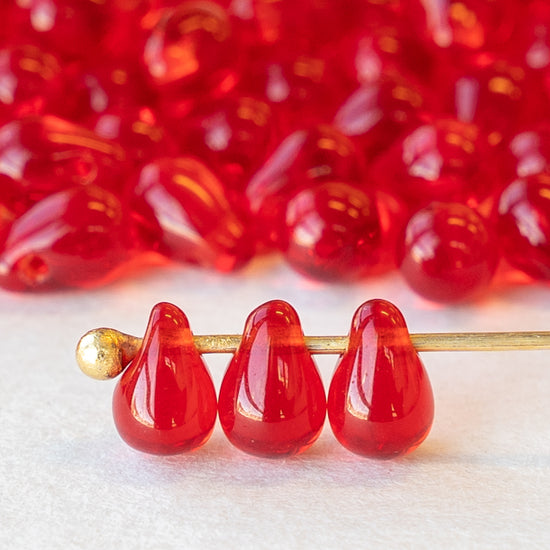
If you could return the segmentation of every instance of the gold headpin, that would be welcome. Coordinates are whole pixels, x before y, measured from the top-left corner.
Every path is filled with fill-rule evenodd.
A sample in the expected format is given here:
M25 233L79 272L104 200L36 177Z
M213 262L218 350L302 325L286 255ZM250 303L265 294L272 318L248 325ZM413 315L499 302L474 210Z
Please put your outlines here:
M446 351L499 351L522 350L550 350L550 331L542 332L503 332L427 333L411 334L410 339L418 352ZM77 344L76 357L80 369L91 378L102 380L117 377L137 354L142 342L141 338L126 334L111 328L97 328L86 333ZM215 353L234 353L239 345L242 336L234 335L195 335L193 339L200 354ZM348 347L348 336L305 336L305 343L311 354L342 354Z

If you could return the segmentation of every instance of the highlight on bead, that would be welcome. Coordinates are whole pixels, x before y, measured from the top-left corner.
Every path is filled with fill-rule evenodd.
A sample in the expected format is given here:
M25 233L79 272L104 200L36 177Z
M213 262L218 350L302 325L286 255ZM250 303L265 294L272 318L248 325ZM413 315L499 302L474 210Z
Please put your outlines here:
M434 400L427 372L418 355L420 351L492 351L550 349L550 332L441 333L409 334L404 318L396 306L385 300L376 299L365 302L354 313L349 336L304 336L297 313L291 305L281 300L273 300L258 307L249 316L242 336L235 334L193 336L184 312L172 304L160 303L153 308L145 336L141 339L109 328L94 329L85 334L77 344L76 360L84 374L102 381L122 374L113 397L113 412L118 432L128 444L139 450L156 454L171 454L193 450L205 444L212 432L217 410L224 433L235 446L251 454L266 457L290 456L307 450L320 435L326 412L336 439L349 450L370 458L392 458L413 451L427 437L433 420ZM223 379L218 399L202 355L209 353L234 353ZM340 355L326 396L313 357L314 353Z
M498 265L521 272L526 280L550 280L550 7L546 0L485 1L481 0L346 0L253 0L21 0L1 3L0 44L0 287L13 291L95 286L173 261L225 272L237 270L259 254L276 253L302 276L325 281L355 280L399 269L411 288L428 300L445 303L471 299L490 291Z

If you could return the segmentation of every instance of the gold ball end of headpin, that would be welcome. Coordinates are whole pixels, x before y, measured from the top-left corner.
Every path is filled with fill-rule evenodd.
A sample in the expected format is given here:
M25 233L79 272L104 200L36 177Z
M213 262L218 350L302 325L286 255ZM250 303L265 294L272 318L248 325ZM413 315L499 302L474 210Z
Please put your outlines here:
M111 379L119 375L136 354L141 344L141 339L122 333L114 329L106 328L100 328L89 331L79 340L76 350L76 358L81 371L89 377L99 380Z

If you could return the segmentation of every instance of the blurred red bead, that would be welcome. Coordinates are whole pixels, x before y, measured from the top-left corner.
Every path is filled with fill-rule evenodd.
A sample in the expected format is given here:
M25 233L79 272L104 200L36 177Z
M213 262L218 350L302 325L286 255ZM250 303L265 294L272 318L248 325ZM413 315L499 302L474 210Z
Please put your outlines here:
M22 46L0 49L0 122L29 115L42 114L52 108L52 101L58 101L64 90L64 82L59 61L55 55L41 51L38 47L31 45Z
M328 393L327 412L333 432L340 443L349 450L370 458L389 459L411 452L419 446L429 433L434 418L434 399L429 379L422 362L411 342L405 321L400 311L392 304L383 300L371 300L361 305L354 314L350 332L348 349L339 359Z
M67 93L60 105L56 105L56 113L60 113L66 118L84 125L89 125L91 120L105 112L120 109L133 109L145 105L154 105L157 99L156 95L149 87L144 76L136 63L123 63L109 58L99 63L91 64L84 67L77 63L68 65L65 71Z
M281 131L286 134L298 129L320 123L330 123L339 105L354 87L343 76L337 60L331 59L321 51L307 52L291 48L286 50L276 46L262 46L250 49L246 69L238 86L239 93L258 98L268 103L276 114Z
M268 44L280 44L286 49L295 49L300 51L315 50L349 30L358 20L359 9L361 2L347 0L344 4L322 0L310 0L306 2L291 0L280 0L276 2L269 0L251 0L253 12L258 26L260 40Z
M436 202L419 211L411 217L406 228L403 242L398 253L398 258L401 272L412 289L422 296L430 300L442 302L454 302L474 297L486 289L492 278L498 259L498 244L497 239L489 225L472 209L462 204Z
M171 101L165 110L178 110L179 103L194 102L198 100L197 94L208 94L212 97L223 95L232 89L237 82L239 59L239 51L235 44L229 19L225 10L213 2L203 1L187 0L182 2L175 8L167 8L157 13L157 21L150 31L144 47L143 56L144 66L151 81Z
M517 177L525 177L543 172L547 170L550 164L550 123L546 122L541 123L527 127L522 131L513 136L509 141L507 151L502 155L501 159L505 164L506 173L509 182Z
M19 36L24 36L42 45L49 51L54 52L62 58L72 60L77 59L81 60L93 58L104 30L105 20L105 14L101 4L95 0L18 0L11 14L10 39L17 40Z
M422 0L423 12L415 12L420 17L414 22L418 30L424 28L427 35L439 48L450 48L456 56L466 52L485 50L497 50L503 47L510 38L518 21L524 13L524 2L508 1L495 2L483 0Z
M14 178L25 191L30 200L37 201L52 193L77 185L87 185L93 183L116 190L120 189L122 176L121 172L125 158L124 151L115 143L102 139L89 130L57 117L48 115L39 117L29 117L0 126L0 172Z
M518 65L512 64L503 58L489 63L452 64L452 58L447 58L447 64L440 63L441 72L439 76L442 107L446 112L451 113L463 122L476 124L486 132L492 145L498 145L526 125L537 122L550 113L550 104L542 84L541 76Z
M119 434L129 445L141 451L159 455L170 455L194 450L203 445L211 435L217 415L217 401L213 383L206 366L196 348L187 318L180 309L170 303L160 303L153 308L142 345L137 355L124 372L115 389L113 396L113 416Z
M254 170L258 169L264 160L267 153L272 150L277 133L275 127L276 123L270 106L264 102L247 96L231 96L199 107L188 117L183 119L175 118L166 119L182 153L196 155L208 165L220 178L225 187L234 191L242 191Z
M378 82L384 73L392 73L413 75L424 83L431 79L434 63L433 46L411 22L420 17L422 9L420 0L389 0L381 2L375 1L361 1L358 17L359 24L353 29L348 29L340 36L338 41L332 49L339 64L343 65L345 74L357 84L370 84Z
M108 109L96 117L91 119L89 123L97 136L106 140L114 141L124 149L127 161L133 165L139 165L160 156L167 155L174 151L175 146L167 136L165 129L158 121L155 112L149 107L137 107L123 107Z
M128 190L128 201L132 208L135 228L135 239L145 248L157 251L171 258L223 271L230 271L243 265L253 256L255 245L253 237L246 232L246 226L231 207L221 182L203 163L191 157L157 159L143 167Z
M147 35L144 20L153 8L153 0L110 0L106 2L102 2L105 15L105 24L101 41L98 45L99 54L108 56L109 62L115 60L121 63L135 64L141 56Z
M334 126L347 136L355 138L359 146L369 160L391 145L402 133L414 126L422 119L425 112L434 107L434 98L427 88L409 76L406 77L397 73L387 73L382 75L378 81L364 85L358 88L342 103L334 118Z
M550 280L550 175L547 171L524 178L517 179L508 185L502 192L498 201L498 235L503 255L513 267L517 268L535 279Z
M37 290L68 286L87 287L103 284L110 279L129 257L127 233L128 218L124 207L112 193L92 185L70 189L53 194L36 204L14 221L10 228L0 255L0 286L12 290Z
M279 229L284 222L284 213L289 197L303 188L319 182L338 181L360 184L364 179L364 169L363 160L352 141L332 126L328 125L319 125L307 130L296 131L286 138L251 179L245 190L251 211L257 222L258 237L266 244L279 242Z
M313 359L305 345L303 333L297 313L288 303L278 300L274 300L258 307L249 315L244 328L242 340L226 371L220 388L218 408L221 426L231 443L245 452L264 457L286 457L305 451L314 443L321 433L326 413L326 399L322 382Z
M370 169L369 174L374 184L381 188L390 190L407 203L413 211L435 200L462 202L472 201L479 202L496 191L501 180L500 164L489 162L492 152L487 136L474 124L467 124L451 118L436 118L428 123L422 124L405 134L383 153Z
M380 222L374 194L368 194L357 187L342 182L330 182L313 186L300 192L289 200L286 210L285 227L280 231L283 235L280 247L290 265L302 274L317 279L329 281L351 280L360 278L382 269L386 254L384 250L392 244L385 241Z
M550 66L550 4L545 0L530 0L526 5L523 17L518 19L512 38L507 47L504 48L506 57L512 59L517 63L522 63L527 68L538 70L544 69Z

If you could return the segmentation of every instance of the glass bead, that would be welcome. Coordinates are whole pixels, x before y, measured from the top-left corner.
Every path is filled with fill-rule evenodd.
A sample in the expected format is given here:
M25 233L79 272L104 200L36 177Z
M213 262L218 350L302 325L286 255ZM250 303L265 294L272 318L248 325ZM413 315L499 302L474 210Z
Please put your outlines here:
M523 14L523 3L512 0L508 0L497 2L488 2L484 0L447 0L443 2L436 0L421 0L424 12L416 12L420 17L414 23L420 31L423 27L429 37L438 47L450 49L455 56L465 52L495 50L502 49L510 38L517 22Z
M290 197L301 189L320 182L337 181L359 184L364 180L364 169L363 159L353 142L347 137L330 125L318 125L312 128L296 131L282 141L278 147L251 179L245 190L252 214L257 221L256 228L259 239L268 246L278 243L281 239L280 228L284 226L284 220L286 205Z
M158 121L154 110L147 106L109 108L88 121L95 134L101 138L118 144L124 149L127 162L132 166L138 166L159 157L175 152L176 146L168 136L164 128Z
M303 128L321 123L330 123L339 105L347 96L353 88L342 76L336 59L322 51L308 52L293 48L286 49L276 46L262 46L251 49L246 68L237 87L240 94L255 97L269 104L276 115L279 131L284 135Z
M226 188L239 192L243 189L254 171L259 168L265 157L266 152L272 150L277 133L275 127L276 121L269 104L251 97L232 96L211 102L196 109L187 117L183 119L172 117L166 122L177 142L182 153L195 155L205 162L220 178Z
M127 235L128 215L119 199L111 193L92 184L66 190L50 195L33 206L11 224L0 254L0 286L12 290L36 290L68 286L89 287L104 284L115 276L116 272L130 257Z
M328 417L334 434L340 443L351 451L370 458L389 459L411 452L419 446L429 433L434 418L434 399L429 379L422 362L413 346L402 313L392 304L383 300L370 300L359 307L353 317L347 350L339 359L329 388L327 406Z
M137 109L145 105L155 105L157 98L156 94L151 90L137 63L131 63L121 62L116 59L110 58L82 67L78 64L73 64L67 67L65 74L67 81L67 95L64 99L64 104L56 107L56 112L74 122L87 126L103 113L112 112L116 110Z
M204 93L207 89L211 95L216 90L221 94L226 93L235 86L237 75L235 68L238 52L232 34L230 22L225 10L215 2L187 0L180 3L177 7L161 9L156 15L157 21L150 31L144 47L143 56L144 67L153 84L167 94L172 91L176 95L187 95L190 100L190 94Z
M25 36L35 40L47 50L55 53L66 60L82 60L92 58L101 39L105 23L105 14L100 2L93 0L26 0L17 2L11 14L12 18L11 23L12 35L10 39L17 40L19 36Z
M103 10L105 18L105 23L100 43L97 46L98 56L105 56L111 64L114 60L123 65L136 65L144 48L147 35L147 21L153 12L152 0L111 0L103 3ZM101 62L105 64L105 57Z
M307 188L291 198L287 205L283 242L280 245L286 259L294 269L312 278L329 281L350 280L361 278L382 268L385 247L392 245L384 241L374 194L368 194L357 187L342 182L330 182Z
M63 119L49 115L38 117L29 117L8 123L0 128L0 172L11 177L19 183L31 201L35 202L51 194L74 186L96 184L114 190L120 185L122 165L125 155L121 147L112 142L102 139L89 130Z
M489 224L468 206L456 203L433 203L414 214L408 222L402 244L398 251L398 261L401 272L412 289L427 299L440 302L454 302L474 297L486 289L494 273L498 259L498 251L497 240Z
M508 143L507 149L502 155L500 161L504 164L503 171L506 175L506 184L518 177L522 178L543 172L548 169L550 162L550 123L546 122L540 122L539 124L528 126L511 138Z
M506 57L512 59L516 62L521 63L527 68L534 70L542 70L550 66L550 4L545 0L532 0L526 3L525 11L522 17L517 20L513 35L507 47L504 48L504 53Z
M34 45L26 45L2 49L0 43L0 123L29 115L42 114L53 107L51 102L58 99L64 91L64 84L60 62L54 54L44 52Z
M312 357L306 347L298 315L291 305L278 299L257 307L249 316L246 322L241 343L227 369L220 388L218 408L221 426L231 443L245 452L264 457L284 457L303 452L313 444L320 434L324 423L326 411L326 399L322 382Z
M341 7L338 3L319 0L314 0L306 2L297 2L293 0L282 0L275 2L268 0L252 0L252 7L259 31L260 40L269 44L280 44L286 49L309 51L318 49L347 31L357 24L357 16L361 2L347 1L345 6Z
M517 179L508 185L501 193L497 203L498 215L498 235L503 255L510 264L535 279L542 280L550 280L550 174L546 172Z
M481 56L462 63L453 63L452 57L446 57L439 63L440 73L435 77L442 83L439 87L442 108L445 112L452 113L458 120L468 123L475 123L488 134L489 144L496 146L527 125L538 122L550 112L550 104L542 83L541 76L505 59L487 60Z
M362 85L349 95L341 105L335 115L334 120L334 126L347 136L354 138L368 160L373 158L388 147L404 132L417 124L423 117L424 112L437 107L437 102L426 86L410 75L404 75L394 72L383 73L378 81Z
M187 318L180 309L170 303L160 303L153 308L142 345L137 355L123 373L113 393L113 414L116 427L123 440L137 450L159 455L177 454L197 449L208 440L213 430L217 412L216 394L212 380L206 366L196 348Z
M410 131L405 133L374 162L369 172L374 185L393 192L408 204L413 211L435 200L440 200L460 202L474 201L480 202L496 190L501 180L500 164L486 162L492 152L486 136L476 125L464 123L452 118L434 118L429 122L418 125Z
M136 242L141 242L144 248L157 251L170 258L224 271L230 271L244 265L254 253L255 242L246 231L246 226L231 207L221 182L204 164L192 157L160 158L144 166L137 175L136 181L131 181L128 188L128 202L132 208Z
M418 19L422 12L421 2L416 0L400 1L372 1L361 2L357 22L354 29L348 29L338 37L334 51L348 78L361 85L377 83L384 74L391 73L414 75L422 82L431 81L434 64L433 46L411 24L411 20Z

